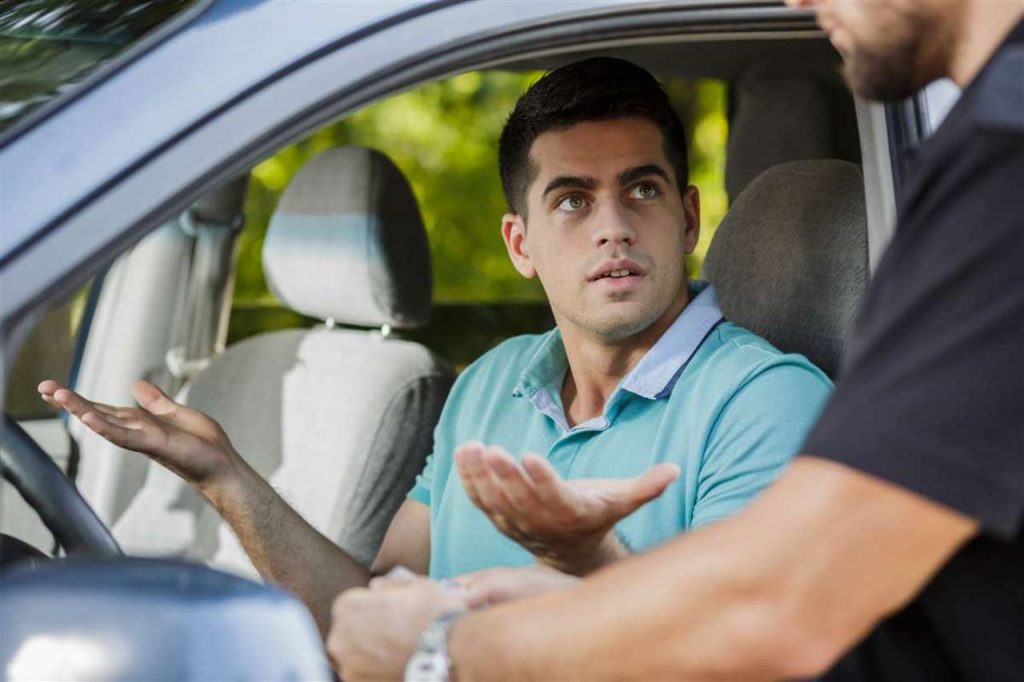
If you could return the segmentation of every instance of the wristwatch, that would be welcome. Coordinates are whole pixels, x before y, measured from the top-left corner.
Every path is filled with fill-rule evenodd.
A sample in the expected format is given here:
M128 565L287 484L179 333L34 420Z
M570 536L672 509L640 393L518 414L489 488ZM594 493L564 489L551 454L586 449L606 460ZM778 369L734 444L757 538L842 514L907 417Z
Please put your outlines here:
M406 665L404 673L404 682L451 682L455 679L452 662L447 653L447 636L451 623L465 612L460 610L449 612L432 621L421 634L416 649Z

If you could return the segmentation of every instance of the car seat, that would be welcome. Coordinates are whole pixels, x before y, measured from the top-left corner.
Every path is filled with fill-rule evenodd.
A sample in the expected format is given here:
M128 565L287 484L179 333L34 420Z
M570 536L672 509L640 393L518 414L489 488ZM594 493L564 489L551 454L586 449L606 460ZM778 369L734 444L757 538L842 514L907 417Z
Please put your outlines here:
M717 230L704 263L703 276L715 285L725 317L763 336L781 350L805 355L830 376L835 378L850 329L869 278L867 227L863 178L859 164L836 160L809 160L778 164L761 173L738 197Z
M406 495L432 447L432 431L454 377L450 367L422 345L397 338L393 331L425 325L430 312L432 281L428 243L417 203L404 176L384 155L369 149L351 147L328 150L308 162L285 191L269 226L263 250L263 268L271 290L292 310L326 321L321 327L263 333L231 346L200 373L187 389L184 402L212 416L222 425L237 449L311 524L365 565L370 566L392 517ZM230 530L209 505L171 472L151 463L143 488L115 527L115 534L129 554L189 556L247 576L256 572Z

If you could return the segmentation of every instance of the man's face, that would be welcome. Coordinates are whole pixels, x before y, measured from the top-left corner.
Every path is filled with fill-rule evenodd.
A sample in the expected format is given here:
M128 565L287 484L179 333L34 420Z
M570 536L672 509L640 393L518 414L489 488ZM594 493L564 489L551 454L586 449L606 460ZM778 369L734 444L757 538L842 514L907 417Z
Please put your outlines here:
M535 139L529 154L536 173L527 193L528 221L515 214L505 215L502 232L515 267L526 277L539 276L560 327L611 343L649 329L660 318L678 313L686 301L684 256L694 250L699 232L699 201L696 187L687 188L685 201L680 195L675 174L663 151L663 137L657 126L645 119L628 118L580 124L564 130L545 132Z
M849 85L857 94L870 99L888 101L908 96L930 82L945 75L948 69L963 8L962 0L786 0L791 6L814 7L817 11L818 22L844 59L844 74Z

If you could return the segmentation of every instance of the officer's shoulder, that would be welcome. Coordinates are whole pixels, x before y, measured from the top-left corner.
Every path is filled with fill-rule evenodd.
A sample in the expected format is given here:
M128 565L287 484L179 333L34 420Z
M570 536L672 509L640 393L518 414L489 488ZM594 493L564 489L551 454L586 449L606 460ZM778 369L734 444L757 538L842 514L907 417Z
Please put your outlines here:
M971 117L980 128L987 131L1024 135L1024 42L1005 46L996 53L991 61L977 77L977 82L972 85L970 96L970 109Z

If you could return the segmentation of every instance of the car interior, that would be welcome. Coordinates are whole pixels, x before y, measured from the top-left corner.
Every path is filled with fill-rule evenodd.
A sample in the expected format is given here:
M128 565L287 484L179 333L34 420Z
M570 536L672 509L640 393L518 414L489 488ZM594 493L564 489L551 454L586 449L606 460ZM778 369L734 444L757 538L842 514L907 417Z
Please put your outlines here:
M232 297L247 219L248 174L207 190L197 202L120 255L71 297L54 302L30 335L10 372L5 408L70 477L128 554L185 557L254 578L256 573L230 531L203 500L172 473L136 454L121 451L37 399L35 387L46 376L65 380L84 395L107 404L131 404L130 385L141 377L219 420L237 448L313 525L367 566L372 561L383 534L431 449L431 431L457 372L507 336L548 330L554 322L543 301L432 302L439 285L416 192L386 149L353 144L323 150L304 163L277 201L262 247L262 273L279 303L262 310L258 334L229 334L241 311ZM855 101L838 76L839 57L820 32L738 33L723 29L671 40L634 39L597 50L520 54L475 69L519 73L547 70L595 54L623 57L642 65L664 81L715 79L725 84L728 134L721 152L728 209L719 225L704 223L702 240L711 240L699 275L715 284L726 316L766 337L784 351L803 353L835 379L845 339L871 271L890 234L892 222L891 169L884 116L876 106ZM0 530L49 553L58 552L53 536L5 480ZM499 215L481 217L494 225L493 238L499 240Z

